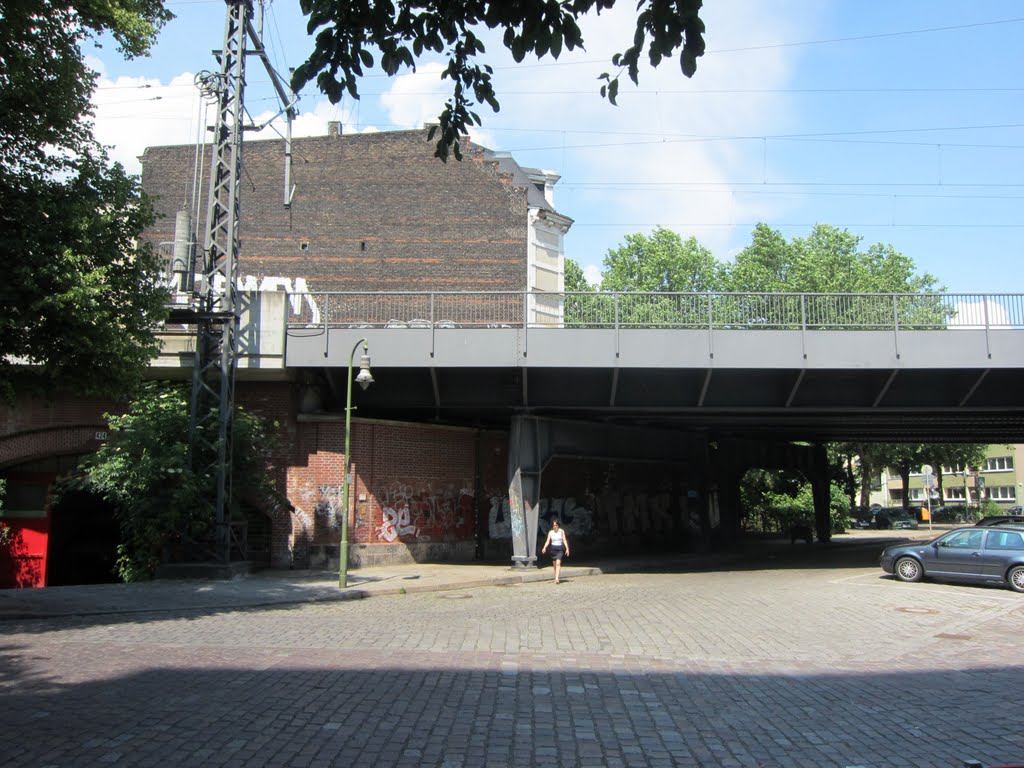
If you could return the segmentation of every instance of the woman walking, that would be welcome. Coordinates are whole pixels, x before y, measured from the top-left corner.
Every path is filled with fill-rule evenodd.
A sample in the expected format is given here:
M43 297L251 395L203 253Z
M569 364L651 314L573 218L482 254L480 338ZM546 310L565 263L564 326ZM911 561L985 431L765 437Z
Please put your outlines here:
M558 519L553 519L544 545L542 549L542 554L547 552L550 546L554 572L554 581L556 584L560 583L560 571L562 557L569 557L569 544L567 536L561 528Z

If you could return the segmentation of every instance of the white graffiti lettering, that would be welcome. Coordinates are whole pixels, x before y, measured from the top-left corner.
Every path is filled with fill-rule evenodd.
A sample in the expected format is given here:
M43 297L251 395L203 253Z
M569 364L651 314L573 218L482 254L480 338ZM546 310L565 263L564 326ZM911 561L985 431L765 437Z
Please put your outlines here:
M411 521L410 511L407 506L400 509L387 508L383 509L383 522L378 531L378 537L391 544L401 536L414 536L418 535L418 529Z

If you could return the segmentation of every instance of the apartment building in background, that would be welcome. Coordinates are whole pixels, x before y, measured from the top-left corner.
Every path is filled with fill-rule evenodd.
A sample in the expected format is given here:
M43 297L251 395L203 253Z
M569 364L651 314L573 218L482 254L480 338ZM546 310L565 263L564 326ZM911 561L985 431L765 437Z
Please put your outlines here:
M933 506L962 504L990 500L1003 508L1024 504L1024 473L1021 466L1024 461L1024 444L999 445L995 444L987 447L985 460L977 467L965 467L961 465L942 467L942 497L937 497L938 489L934 489L931 501ZM894 470L887 468L882 472L880 488L872 494L872 502L887 506L900 506L903 502L902 478ZM909 500L912 505L924 505L926 498L923 475L919 469L910 474ZM934 468L933 474L938 476L938 468Z

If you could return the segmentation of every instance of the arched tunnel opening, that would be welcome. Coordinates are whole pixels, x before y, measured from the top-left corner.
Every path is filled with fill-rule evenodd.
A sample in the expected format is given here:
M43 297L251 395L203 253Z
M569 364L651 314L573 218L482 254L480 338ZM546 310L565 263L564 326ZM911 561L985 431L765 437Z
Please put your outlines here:
M120 531L112 506L97 494L81 490L64 492L51 508L51 525L49 542L47 586L115 583L119 581L115 571Z

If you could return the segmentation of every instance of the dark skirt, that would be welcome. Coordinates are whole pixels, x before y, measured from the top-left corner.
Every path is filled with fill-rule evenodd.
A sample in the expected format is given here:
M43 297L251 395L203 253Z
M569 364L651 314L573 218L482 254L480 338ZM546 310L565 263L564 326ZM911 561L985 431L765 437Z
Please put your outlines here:
M564 555L564 547L560 546L550 546L551 559L554 561L561 560Z

